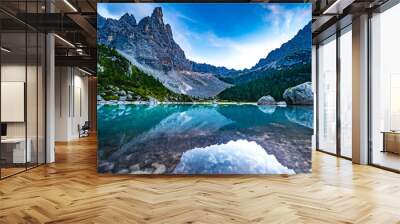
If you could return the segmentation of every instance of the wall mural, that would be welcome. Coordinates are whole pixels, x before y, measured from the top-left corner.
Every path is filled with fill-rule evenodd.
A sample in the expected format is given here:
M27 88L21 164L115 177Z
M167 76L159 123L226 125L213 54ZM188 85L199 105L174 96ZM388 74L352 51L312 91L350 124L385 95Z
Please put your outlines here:
M311 4L243 3L238 4L216 3L98 3L98 66L98 172L121 174L287 174L306 173L311 171L311 138L313 131L313 95L311 81Z

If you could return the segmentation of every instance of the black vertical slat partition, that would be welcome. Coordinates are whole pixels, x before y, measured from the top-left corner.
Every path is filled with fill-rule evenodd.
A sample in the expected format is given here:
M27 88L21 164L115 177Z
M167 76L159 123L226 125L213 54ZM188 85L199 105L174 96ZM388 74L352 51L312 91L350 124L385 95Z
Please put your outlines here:
M28 132L27 107L27 91L28 71L28 26L26 22L25 24L25 85L24 92L25 90L24 96L25 94L24 105L24 112L25 132L25 169L26 171L28 167L27 164L28 158L27 154L28 142L28 135L27 137ZM25 21L27 21L27 13L26 13L28 9L27 6L28 1L26 0L25 3Z
M73 116L71 117L75 118L75 68L73 67L71 67L71 71L72 71L71 77L72 85L71 90L72 106L72 114Z
M340 109L341 103L341 89L340 91L341 83L341 75L340 50L340 42L341 32L339 28L337 28L336 35L336 155L340 157L341 155L341 107Z
M2 52L0 49L0 124L2 124L1 111L2 110L1 105L1 90L2 72ZM2 144L0 144L0 179L2 179L2 169L3 165L2 158ZM2 47L2 22L0 19L0 47ZM1 2L0 5L1 7Z
M370 10L368 13L368 36L367 34L368 42L368 47L367 62L368 66L367 75L368 91L367 89L368 94L367 99L368 97L367 103L368 101L368 113L367 115L368 123L367 127L368 131L368 164L373 164L373 155L372 134L372 95L371 97L372 91L372 82L371 84L372 76L372 67L371 63L372 47L372 27L371 22L373 13Z
M46 31L44 34L44 56L43 54L44 62L44 67L42 70L42 76L44 80L44 90L45 88L44 95L44 120L44 137L43 135L44 141L44 164L48 163L47 162L47 116L47 42L48 34ZM50 3L46 0L45 0L44 5L45 3L45 13L48 13L48 6Z
M37 103L36 110L36 162L35 166L38 166L39 162L39 32L36 32L36 77L36 105ZM39 1L37 0L36 3L36 13L39 13ZM39 22L38 19L38 17L36 17L37 19L37 23Z
M315 104L316 102L315 109L315 113L316 119L315 118L316 125L315 123L316 132L315 130L316 136L316 150L320 149L319 148L319 67L318 63L319 59L319 44L317 44L315 50L315 54L316 58L315 59L316 61L315 66L316 64L315 73L316 78L315 76L316 85L315 96L316 97Z

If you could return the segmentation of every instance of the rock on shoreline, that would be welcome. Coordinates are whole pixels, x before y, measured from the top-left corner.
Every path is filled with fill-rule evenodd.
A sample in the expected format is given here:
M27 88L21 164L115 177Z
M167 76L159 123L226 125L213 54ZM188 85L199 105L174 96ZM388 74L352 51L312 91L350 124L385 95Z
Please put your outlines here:
M260 98L257 102L258 105L276 105L276 101L275 100L272 96L268 95L269 96L264 96Z
M258 105L274 105L282 107L286 107L287 105L285 101L277 101L279 102L275 101L275 100L272 96L268 95L269 96L264 96L260 98L257 102Z
M286 89L283 95L284 100L289 104L302 105L312 105L314 100L314 97L312 89L312 83L310 82L306 82L296 86Z

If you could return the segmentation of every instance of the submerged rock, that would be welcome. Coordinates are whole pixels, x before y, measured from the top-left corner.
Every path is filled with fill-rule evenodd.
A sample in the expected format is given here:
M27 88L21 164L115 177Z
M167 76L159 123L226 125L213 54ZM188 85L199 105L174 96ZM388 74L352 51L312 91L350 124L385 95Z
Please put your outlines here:
M275 105L276 103L275 99L272 96L268 95L269 96L264 96L260 98L257 102L258 105Z
M104 173L112 171L115 166L113 162L103 161L102 161L99 163L98 170L100 173Z
M148 174L152 174L152 172L148 170L142 170L144 171L138 170L140 171L134 171L129 173L132 174L139 175Z
M162 174L166 172L166 166L164 164L154 163L151 165L155 168L156 168L154 172L152 173L157 174Z
M140 165L138 164L133 164L135 165L131 165L129 168L130 172L132 173L140 170Z
M299 85L286 89L283 95L284 100L288 103L290 104L305 105L312 105L313 103L314 95L313 97L312 84L311 82L306 82Z
M117 174L128 174L129 172L129 170L127 169L122 169L118 171Z

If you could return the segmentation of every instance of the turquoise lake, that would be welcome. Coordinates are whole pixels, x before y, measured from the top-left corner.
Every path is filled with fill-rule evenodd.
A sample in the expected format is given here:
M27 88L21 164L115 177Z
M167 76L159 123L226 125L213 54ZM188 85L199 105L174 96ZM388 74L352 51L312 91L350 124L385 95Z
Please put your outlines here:
M285 174L306 173L311 171L311 141L313 122L313 106L293 106L281 107L273 106L239 105L160 104L158 105L98 105L98 171L102 173L137 174Z

